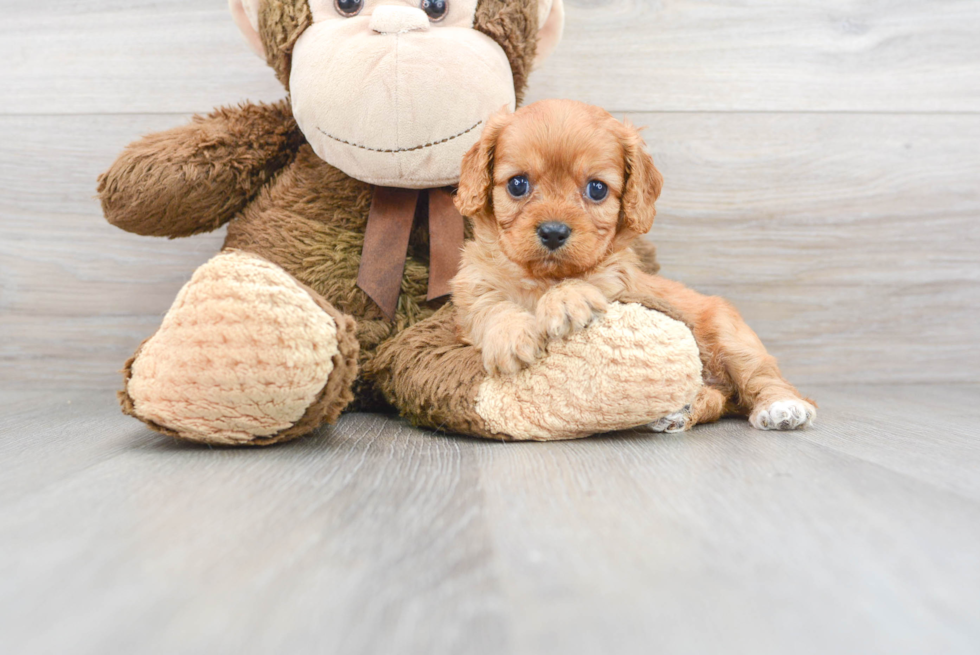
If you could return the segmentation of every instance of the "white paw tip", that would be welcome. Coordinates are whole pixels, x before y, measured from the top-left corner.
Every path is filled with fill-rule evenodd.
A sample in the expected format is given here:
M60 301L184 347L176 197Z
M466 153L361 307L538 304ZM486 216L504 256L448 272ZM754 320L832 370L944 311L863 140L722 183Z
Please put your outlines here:
M765 430L792 430L810 427L817 412L812 405L801 400L794 399L774 402L767 408L756 412L750 417L750 422L754 428Z

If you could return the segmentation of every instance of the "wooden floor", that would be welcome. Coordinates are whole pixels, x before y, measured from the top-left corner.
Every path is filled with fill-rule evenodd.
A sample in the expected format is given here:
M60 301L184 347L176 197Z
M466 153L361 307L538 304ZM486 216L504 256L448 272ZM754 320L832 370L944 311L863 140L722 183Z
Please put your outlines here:
M980 388L974 385L808 387L822 405L821 421L811 431L789 434L759 432L732 420L679 435L625 433L564 444L503 444L435 435L382 416L350 415L317 435L269 450L215 450L176 443L119 414L109 392L3 392L0 403L0 653L311 652L354 654L521 653L977 653L980 647Z
M795 382L822 405L816 428L797 434L761 433L732 420L682 435L623 434L563 444L501 444L422 433L387 417L353 415L309 438L269 450L212 450L176 443L119 414L112 393L123 362L158 325L183 283L222 246L223 231L182 241L154 240L120 232L106 223L95 195L96 180L128 142L223 105L282 98L285 91L236 31L224 0L0 0L0 420L0 654L253 653L566 655L980 653L980 95L980 3L975 0L657 0L568 0L565 39L547 64L531 76L528 98L566 97L598 104L641 125L666 183L653 232L666 275L733 301Z

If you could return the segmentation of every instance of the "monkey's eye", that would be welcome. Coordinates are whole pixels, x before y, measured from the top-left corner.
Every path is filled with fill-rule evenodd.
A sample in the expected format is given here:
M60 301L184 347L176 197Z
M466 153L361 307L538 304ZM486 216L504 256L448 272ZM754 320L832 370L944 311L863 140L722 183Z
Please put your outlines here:
M432 22L437 22L444 18L448 10L449 0L421 0L420 7L427 15Z
M335 6L338 12L344 16L348 17L352 17L358 14L362 9L364 4L364 0L335 0Z
M604 183L598 180L592 180L587 184L586 191L586 195L592 200L596 202L600 202L606 198L608 194L608 186Z
M507 189L511 196L516 199L526 196L529 192L530 186L528 179L522 175L512 177L508 182Z

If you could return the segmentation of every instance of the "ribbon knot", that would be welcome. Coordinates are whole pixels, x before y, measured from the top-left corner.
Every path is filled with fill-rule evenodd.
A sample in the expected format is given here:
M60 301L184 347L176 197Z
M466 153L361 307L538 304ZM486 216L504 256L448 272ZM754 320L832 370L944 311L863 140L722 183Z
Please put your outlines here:
M458 271L464 239L464 220L455 208L450 194L444 189L417 190L386 187L375 187L366 227L357 284L379 307L387 319L394 320L404 271L412 228L417 215L422 220L427 220L429 237L429 272L427 300L431 301L450 294L449 282Z

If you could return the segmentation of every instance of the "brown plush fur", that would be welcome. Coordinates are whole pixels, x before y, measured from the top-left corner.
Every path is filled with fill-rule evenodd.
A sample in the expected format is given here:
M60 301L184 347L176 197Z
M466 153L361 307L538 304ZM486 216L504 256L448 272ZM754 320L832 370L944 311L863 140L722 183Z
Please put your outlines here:
M256 253L279 265L344 313L357 317L357 336L360 343L360 366L366 366L381 343L410 325L431 316L440 304L426 301L428 274L428 236L422 228L413 230L395 320L388 321L377 306L356 284L366 221L371 202L372 186L351 178L318 158L308 145L303 145L293 163L283 171L229 227L225 247ZM359 409L378 409L378 398L370 393L370 386L359 382L356 391Z
M396 405L413 424L438 430L492 438L503 438L488 432L483 419L475 412L476 396L480 385L486 377L479 352L460 343L457 337L453 305L446 305L431 317L417 324L410 330L402 331L379 348L377 357L366 365L368 375L372 376L388 402Z
M274 70L278 79L288 91L292 60L292 50L298 38L312 23L312 15L309 6L308 0L265 0L260 4L259 17L259 34L266 52L267 62Z
M461 335L482 350L485 368L492 373L513 373L536 360L549 339L558 339L583 328L606 309L606 301L619 300L626 294L647 294L665 299L687 317L704 355L708 381L719 393L704 392L695 407L694 421L718 420L729 398L729 407L747 413L767 408L775 401L804 400L781 375L775 361L730 304L719 298L704 297L680 284L643 271L630 245L651 228L663 182L635 129L617 121L604 110L573 101L549 99L523 108L511 115L499 114L489 121L481 139L464 157L457 207L474 219L475 238L464 249L462 267L452 285ZM571 237L554 252L543 245L536 231L543 222L557 221L571 228ZM508 180L520 174L530 180L531 192L516 199L507 191ZM586 189L592 179L608 185L608 195L598 202L587 198Z
M114 225L130 232L151 236L182 237L217 229L245 207L279 170L290 162L305 139L294 121L288 101L284 100L273 104L245 104L238 107L219 109L205 117L195 117L190 124L148 136L128 146L108 171L99 177L98 191L106 218Z
M513 72L517 103L521 104L536 52L538 24L537 2L524 0L480 0L477 6L473 28L486 34L500 45L506 54Z

